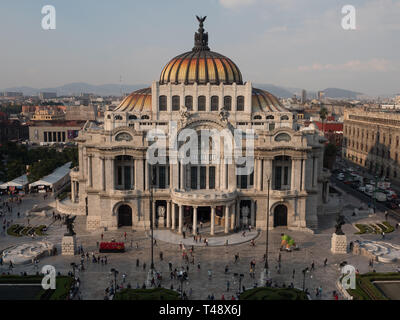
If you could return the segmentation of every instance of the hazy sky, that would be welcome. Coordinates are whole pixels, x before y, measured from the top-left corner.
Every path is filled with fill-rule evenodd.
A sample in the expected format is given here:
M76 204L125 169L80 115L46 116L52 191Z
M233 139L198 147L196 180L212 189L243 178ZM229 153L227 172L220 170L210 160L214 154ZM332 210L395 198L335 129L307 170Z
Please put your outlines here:
M118 83L121 75L123 84L142 84L157 80L163 67L172 57L189 50L193 47L193 35L198 26L195 15L208 15L204 26L209 35L209 45L212 50L230 57L239 67L245 80L314 90L336 87L359 91L368 94L400 93L400 0L201 0L134 1L130 0L0 0L0 88L25 85L39 88L57 86L72 82L87 82L93 84ZM44 31L41 26L42 15L41 10L44 5L53 5L56 9L56 30ZM343 6L349 4L356 8L356 30L344 30L341 25Z

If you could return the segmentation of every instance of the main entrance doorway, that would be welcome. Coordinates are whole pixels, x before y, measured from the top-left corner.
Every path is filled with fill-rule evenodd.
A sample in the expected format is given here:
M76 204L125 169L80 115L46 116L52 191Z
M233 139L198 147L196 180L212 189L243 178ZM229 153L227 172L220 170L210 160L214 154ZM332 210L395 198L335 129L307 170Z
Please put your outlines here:
M127 226L132 226L132 210L130 206L126 205L121 205L118 210L118 227Z
M284 205L279 205L275 208L274 213L274 227L285 226L287 226L287 207Z

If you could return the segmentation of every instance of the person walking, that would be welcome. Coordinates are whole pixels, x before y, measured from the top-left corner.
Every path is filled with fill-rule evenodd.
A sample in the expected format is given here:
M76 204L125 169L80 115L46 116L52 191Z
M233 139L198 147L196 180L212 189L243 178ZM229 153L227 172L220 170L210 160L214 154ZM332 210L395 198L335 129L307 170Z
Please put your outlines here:
M310 271L314 271L315 269L315 265L314 260L311 265L311 267Z
M327 265L327 263L328 259L326 258L325 257L324 263L324 267L328 266Z

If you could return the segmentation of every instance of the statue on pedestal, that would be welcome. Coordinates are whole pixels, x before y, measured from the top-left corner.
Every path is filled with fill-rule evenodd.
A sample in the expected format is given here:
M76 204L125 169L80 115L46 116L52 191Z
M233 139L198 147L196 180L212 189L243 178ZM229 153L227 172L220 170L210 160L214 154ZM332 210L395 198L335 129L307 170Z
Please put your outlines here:
M74 216L71 218L69 214L65 219L64 225L65 224L67 226L67 230L68 232L63 236L73 236L77 233L74 232L73 225L74 221L76 218L76 216Z
M345 224L344 216L341 214L339 214L336 220L336 224L335 227L336 229L335 234L340 235L344 235L344 233L341 227Z

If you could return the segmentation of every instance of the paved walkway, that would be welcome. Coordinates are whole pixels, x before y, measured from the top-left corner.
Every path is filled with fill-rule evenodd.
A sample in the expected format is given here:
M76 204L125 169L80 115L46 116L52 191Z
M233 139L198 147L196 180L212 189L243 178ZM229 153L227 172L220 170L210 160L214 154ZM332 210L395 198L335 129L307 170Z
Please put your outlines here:
M244 243L256 238L259 234L258 230L249 232L247 230L244 237L242 234L242 232L231 234L225 236L213 237L208 238L208 246L225 246L228 240L228 245L234 245ZM182 235L176 234L169 230L154 230L154 235L153 235L156 240L160 240L168 243L175 244L179 244L181 243L186 246L206 246L204 242L204 236L202 236L202 241L198 242L194 241L193 235L188 235L184 240ZM146 234L150 237L150 231Z

